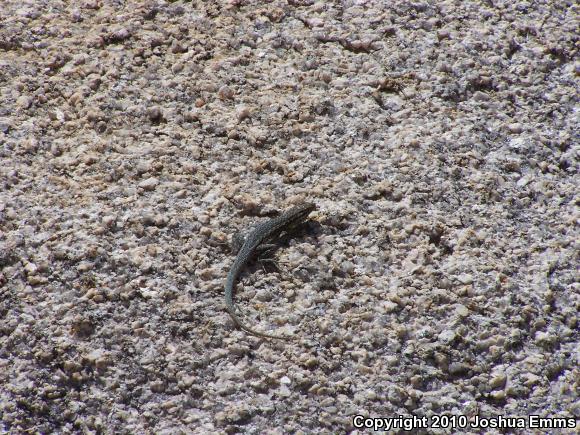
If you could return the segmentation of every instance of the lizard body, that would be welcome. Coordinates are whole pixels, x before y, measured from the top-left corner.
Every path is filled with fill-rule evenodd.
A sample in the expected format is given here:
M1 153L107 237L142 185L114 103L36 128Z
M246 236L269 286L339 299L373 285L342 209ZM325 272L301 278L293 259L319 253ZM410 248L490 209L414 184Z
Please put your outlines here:
M233 293L236 281L243 269L255 255L257 250L261 247L266 246L276 241L282 233L290 230L304 222L309 214L315 209L315 205L310 203L304 203L288 210L277 217L256 225L248 232L237 254L237 256L227 276L225 288L225 295L226 309L238 327L251 334L265 338L284 339L288 339L288 337L266 334L255 330L244 324L236 312L233 302Z

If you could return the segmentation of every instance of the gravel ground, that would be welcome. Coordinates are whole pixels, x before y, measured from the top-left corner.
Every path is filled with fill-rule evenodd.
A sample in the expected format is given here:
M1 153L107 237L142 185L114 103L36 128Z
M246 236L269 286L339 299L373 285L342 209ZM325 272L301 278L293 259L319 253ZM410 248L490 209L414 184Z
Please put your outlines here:
M354 417L426 417L432 425L443 414L468 417L439 429L415 429L420 433L477 433L475 415L492 425L498 415L530 422L529 415L567 420L546 420L547 424L580 425L578 226L579 219L578 6L571 1L268 1L117 2L113 1L2 0L0 22L0 431L11 433L306 433L371 432L357 427ZM277 267L252 265L242 277L235 299L247 323L261 331L297 337L292 342L258 339L236 328L224 309L224 280L234 257L227 246L231 234L303 201L317 203L310 224L273 254Z

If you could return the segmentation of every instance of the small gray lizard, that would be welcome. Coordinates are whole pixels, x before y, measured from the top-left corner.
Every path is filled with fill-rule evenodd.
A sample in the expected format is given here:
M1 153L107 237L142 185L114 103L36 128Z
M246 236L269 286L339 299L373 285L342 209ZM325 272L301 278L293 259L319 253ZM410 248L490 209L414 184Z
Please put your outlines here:
M228 274L225 287L225 295L226 309L238 327L251 334L261 337L279 339L290 339L290 337L286 337L261 333L245 325L236 312L233 302L233 292L236 280L245 266L256 253L259 248L268 247L279 238L281 234L288 232L305 221L308 215L316 208L314 204L310 203L304 203L288 210L277 217L256 225L247 233L239 250L236 258Z

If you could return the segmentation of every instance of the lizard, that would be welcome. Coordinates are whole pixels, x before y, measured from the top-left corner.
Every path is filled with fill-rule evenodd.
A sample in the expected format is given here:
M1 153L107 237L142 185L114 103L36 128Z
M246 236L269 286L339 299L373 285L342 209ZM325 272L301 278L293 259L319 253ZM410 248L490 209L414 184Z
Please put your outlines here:
M233 293L236 281L242 271L248 263L256 254L259 249L264 247L268 247L279 238L282 233L286 233L304 222L309 214L316 208L314 204L310 203L303 203L284 212L279 216L254 226L245 236L234 261L227 276L225 287L225 297L226 309L233 320L239 328L253 335L266 338L289 340L289 337L267 334L255 330L245 324L236 312L233 301Z

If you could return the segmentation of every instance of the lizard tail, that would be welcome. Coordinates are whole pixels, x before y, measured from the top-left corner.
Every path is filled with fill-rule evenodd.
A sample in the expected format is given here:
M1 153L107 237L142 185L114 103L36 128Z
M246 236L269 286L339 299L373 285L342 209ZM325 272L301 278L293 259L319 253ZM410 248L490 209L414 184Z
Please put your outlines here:
M294 337L283 336L264 333L255 330L248 326L246 326L236 312L230 307L226 305L226 309L234 322L239 328L255 336L264 338L277 339L282 340L289 341L294 339Z

